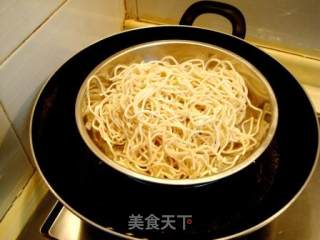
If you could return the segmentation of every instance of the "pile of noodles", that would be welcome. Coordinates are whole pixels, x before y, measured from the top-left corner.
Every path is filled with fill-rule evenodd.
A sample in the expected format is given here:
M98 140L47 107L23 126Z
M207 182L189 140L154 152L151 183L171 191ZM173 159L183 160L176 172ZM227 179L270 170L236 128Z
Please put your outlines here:
M264 119L264 115L270 112L267 107L258 107L253 105L248 96L248 89L243 78L229 61L212 58L206 61L199 59L195 59L179 62L172 56L166 56L160 60L156 60L125 65L117 65L111 73L101 72L91 76L86 83L85 96L81 107L82 119L89 134L93 141L110 159L126 168L142 174L159 178L176 179L190 179L199 178L216 174L231 168L244 159L258 146L269 125Z

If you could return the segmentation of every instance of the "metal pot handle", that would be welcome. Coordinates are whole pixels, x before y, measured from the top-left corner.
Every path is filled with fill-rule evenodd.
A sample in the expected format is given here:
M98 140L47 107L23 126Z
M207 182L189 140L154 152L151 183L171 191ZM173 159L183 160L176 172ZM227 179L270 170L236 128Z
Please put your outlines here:
M224 3L212 1L201 1L193 4L187 9L181 18L179 25L192 25L195 19L199 16L206 13L211 13L220 15L225 17L231 22L232 26L232 33L233 35L244 39L246 32L246 26L245 19L243 15L239 9L231 5Z

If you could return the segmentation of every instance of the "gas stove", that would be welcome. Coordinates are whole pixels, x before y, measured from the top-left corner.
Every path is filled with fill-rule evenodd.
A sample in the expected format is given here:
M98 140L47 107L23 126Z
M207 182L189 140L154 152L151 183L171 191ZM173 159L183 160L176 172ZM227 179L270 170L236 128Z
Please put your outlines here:
M320 163L319 160L315 171L309 183L302 193L292 205L275 220L261 229L240 239L241 240L316 240L320 239L320 229L318 225L320 217ZM18 240L45 240L49 239L66 240L110 240L123 239L116 236L118 234L112 235L104 232L83 221L66 208L56 199L52 193L48 193L42 201L18 238Z
M14 49L7 58L2 71L10 82L7 96L12 95L8 102L13 105L6 109L9 117L16 116L14 111L19 112L19 118L11 118L12 123L19 126L23 119L29 102L36 86L46 78L71 53L75 53L80 46L84 47L90 42L119 30L123 24L124 29L152 26L156 23L146 18L149 12L139 8L149 5L154 12L151 17L160 13L160 7L165 13L169 12L167 4L163 8L151 0L137 6L139 0L125 1L127 13L122 13L127 19L122 19L122 15L115 9L113 1L98 1L88 2L84 1L58 1L60 6L55 9L37 28ZM9 232L16 231L14 236L19 233L18 240L38 240L55 239L59 240L88 239L122 239L115 235L111 235L97 229L79 218L61 204L52 193L48 192L39 205L38 203L47 189L39 191L39 185L43 186L44 182L39 180L39 175L34 174L26 188L21 191L17 197L20 201L13 206L6 222L12 228L2 228ZM320 240L320 230L318 226L320 219L320 158L314 173L308 185L292 205L272 222L263 228L240 239L269 240ZM264 46L264 42L256 42L256 46L272 56L287 68L300 82L308 94L320 118L320 88L318 75L320 67L319 55L315 56L302 52L290 52L278 46L268 45ZM279 18L283 20L297 16L300 23L311 23L309 24L301 24L302 30L306 25L306 33L317 21L312 22L302 16L316 16L307 11L301 12L305 9L294 8L297 1L291 7L282 9L275 3L275 9L269 17L275 24ZM249 17L255 23L262 16L260 11L265 10L264 6L255 6L245 3L243 8L255 9L255 11L248 11ZM268 29L258 25L259 34L277 42L286 38L272 39L273 33L273 28ZM179 15L178 8L182 8L193 1L178 2L172 1L176 8L172 13ZM26 82L28 86L24 94L18 94L15 86L25 86ZM64 26L64 30L80 29L78 36L71 31L56 31L60 26ZM20 71L25 73L22 79L13 64L21 67ZM296 24L292 24L294 31L305 37L304 31L297 31ZM50 46L51 51L45 51L38 46ZM34 64L42 67L39 72L34 72ZM309 4L309 10L315 9L315 5ZM31 53L33 61L26 61ZM277 24L283 26L285 29L286 24ZM36 203L31 202L37 197ZM18 15L22 11L15 11ZM0 104L7 104L5 100ZM37 12L44 14L43 10ZM35 211L32 206L37 206ZM303 42L297 43L303 46ZM30 212L34 212L30 218ZM20 232L22 225L24 229ZM26 225L25 220L29 219ZM37 18L37 14L32 14ZM21 99L16 97L21 95Z

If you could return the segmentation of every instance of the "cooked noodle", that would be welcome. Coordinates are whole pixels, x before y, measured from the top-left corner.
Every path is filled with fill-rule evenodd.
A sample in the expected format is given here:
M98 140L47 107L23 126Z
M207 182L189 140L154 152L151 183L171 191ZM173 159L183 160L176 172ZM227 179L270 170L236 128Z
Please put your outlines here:
M231 168L244 159L257 148L269 124L264 119L264 115L270 113L266 104L260 108L252 104L248 96L248 90L243 77L239 74L230 61L211 58L206 61L199 59L192 59L179 63L173 56L166 56L160 60L156 60L125 65L118 65L113 69L112 73L100 72L91 76L86 83L85 96L82 106L82 115L87 131L97 146L112 160L126 168L145 175L161 178L174 179L198 178L213 175Z

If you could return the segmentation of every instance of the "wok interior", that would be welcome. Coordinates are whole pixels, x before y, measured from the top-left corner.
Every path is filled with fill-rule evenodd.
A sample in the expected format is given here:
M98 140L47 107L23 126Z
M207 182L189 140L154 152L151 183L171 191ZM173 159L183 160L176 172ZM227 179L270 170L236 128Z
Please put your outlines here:
M82 136L89 147L97 156L108 164L126 174L144 180L148 180L153 182L179 184L185 185L199 183L196 179L183 179L179 180L159 179L139 174L127 169L113 162L93 141L91 137L84 127L83 119L81 119L81 107L83 102L86 83L92 74L98 74L102 72L107 73L111 76L114 69L118 64L127 65L143 61L147 62L153 60L158 60L169 55L173 56L180 62L195 58L207 60L213 57L223 60L230 61L245 80L248 91L248 95L253 105L262 108L266 104L271 107L270 112L272 112L272 116L266 115L264 120L269 123L269 129L264 135L259 137L261 141L257 148L248 153L248 157L230 169L209 177L205 177L200 183L208 182L214 180L222 178L238 171L245 167L260 156L270 143L274 134L276 128L278 115L277 103L272 89L264 77L255 67L239 56L225 49L212 45L193 41L179 40L162 40L139 45L126 49L108 58L96 67L89 75L82 85L77 98L76 109L76 118L78 127Z

